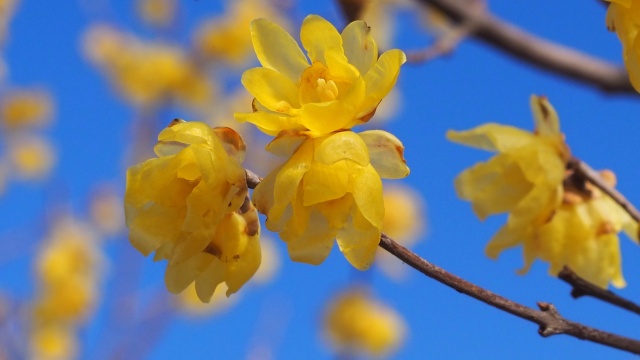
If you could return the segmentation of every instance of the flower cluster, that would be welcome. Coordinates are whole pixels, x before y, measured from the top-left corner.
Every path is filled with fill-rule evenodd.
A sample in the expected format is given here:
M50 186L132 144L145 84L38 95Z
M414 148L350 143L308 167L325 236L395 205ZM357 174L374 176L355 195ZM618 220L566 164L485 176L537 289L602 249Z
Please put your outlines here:
M254 20L251 25L251 34L255 50L262 67L250 69L243 74L242 82L254 98L254 113L236 114L237 119L253 123L264 132L276 137L265 149L288 160L271 172L254 191L253 200L259 211L267 215L267 229L278 232L287 245L292 260L320 264L330 253L334 238L350 263L358 269L367 269L373 261L381 232L384 210L381 178L399 178L407 176L409 172L403 157L403 145L394 135L376 130L354 133L349 128L368 121L374 114L377 106L394 85L405 57L400 50L390 50L378 57L377 47L366 24L361 21L350 23L341 34L328 22L319 16L310 15L304 20L300 34L308 59L291 36L277 25L265 19Z
M460 132L450 131L447 135L450 140L482 149L499 153L486 163L479 163L461 173L454 182L460 198L471 201L473 209L480 219L495 214L509 212L507 222L490 241L485 250L489 257L496 258L503 250L522 244L525 264L521 272L527 272L536 257L550 263L550 273L556 275L564 266L568 266L581 276L603 287L610 282L619 287L624 285L621 273L617 233L624 229L632 238L637 239L637 224L613 201L587 183L576 184L573 172L566 169L571 156L560 129L557 113L545 98L533 96L531 102L535 123L535 133L497 124L485 124L471 130Z
M146 256L155 250L155 260L168 260L165 282L170 291L176 293L183 291L193 281L201 301L208 302L218 284L225 282L228 288L227 295L234 293L251 278L260 265L259 223L255 209L247 197L247 188L244 169L240 165L244 157L245 146L238 134L229 128L211 128L203 123L177 120L159 134L155 151L158 157L132 167L127 171L127 186L125 196L125 212L131 244Z

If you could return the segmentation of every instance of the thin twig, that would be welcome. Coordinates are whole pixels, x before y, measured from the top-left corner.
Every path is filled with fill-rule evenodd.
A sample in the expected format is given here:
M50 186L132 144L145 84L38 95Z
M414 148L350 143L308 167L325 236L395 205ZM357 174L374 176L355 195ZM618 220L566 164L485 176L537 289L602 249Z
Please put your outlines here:
M515 26L485 12L480 12L468 6L466 1L452 0L416 0L423 4L432 6L442 12L455 22L472 24L475 30L472 35L478 39L511 55L543 69L550 71L611 93L625 93L638 95L632 87L625 69L567 47L559 45L532 35Z
M538 303L539 310L532 309L489 291L448 272L430 263L394 241L386 235L382 234L379 245L391 254L425 275L445 285L494 307L521 318L530 321L539 325L538 333L544 337L560 334L564 334L637 354L640 354L640 341L610 333L567 320L561 316L552 304L543 302ZM248 187L254 189L262 179L250 170L246 170Z
M603 331L568 320L561 316L552 304L538 301L539 310L532 309L489 291L448 272L430 263L383 234L381 237L380 246L387 251L410 266L427 276L443 284L496 308L539 325L539 334L544 337L560 334L564 334L633 353L640 354L640 341Z
M599 287L578 276L578 275L569 268L565 266L558 274L558 278L572 286L571 296L576 299L585 296L590 296L640 315L640 305L637 304L618 295L617 295L610 291Z
M617 203L636 221L640 221L640 211L623 195L613 187L606 183L599 174L599 173L578 158L574 157L570 159L567 167L575 172L575 174L584 178L608 195Z

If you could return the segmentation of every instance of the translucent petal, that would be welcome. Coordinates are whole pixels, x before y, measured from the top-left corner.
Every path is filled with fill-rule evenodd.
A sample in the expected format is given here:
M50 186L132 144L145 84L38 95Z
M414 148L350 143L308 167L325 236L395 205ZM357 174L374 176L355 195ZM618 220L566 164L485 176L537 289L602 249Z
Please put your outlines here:
M367 145L361 136L351 131L344 131L333 134L323 139L318 139L314 156L314 160L327 164L332 164L338 161L346 159L352 160L359 164L364 166L369 164L369 153Z
M251 21L251 35L255 51L259 61L263 66L277 71L288 77L291 81L295 82L299 81L303 71L310 65L296 42L286 31L271 21L262 18Z
M490 258L495 259L499 256L501 252L509 248L515 247L521 243L527 235L523 230L525 229L512 228L507 224L500 229L492 238L485 248L485 254Z
M300 117L300 123L313 132L320 134L325 134L345 128L348 123L355 117L355 109L348 106L342 101L331 101L320 103L308 103L302 107Z
M382 178L396 179L408 176L410 171L403 156L404 150L403 144L393 135L387 132L380 130L371 130L362 132L358 134L364 141L368 149L371 164Z
M539 135L546 136L552 136L561 134L558 115L553 107L544 96L538 96L532 95L530 99L530 104L534 117L536 131Z
M533 185L528 181L522 172L520 165L509 154L499 154L486 162L477 164L461 173L454 182L457 193L460 198L471 201L474 212L483 221L487 216L512 210L531 190Z
M503 152L508 151L531 144L532 142L536 141L535 135L531 133L514 127L492 123L487 123L466 131L455 131L449 130L446 136L448 140L458 143L489 151L498 151Z
M276 138L275 138L267 145L265 149L270 152L276 155L284 157L290 157L300 146L308 137L301 132L297 131L290 131L284 130L278 134Z
M217 286L225 280L225 266L220 260L213 256L208 256L211 260L209 264L206 268L195 280L195 287L198 298L203 302L209 303L214 293Z
M279 72L269 68L261 67L246 70L242 75L242 83L250 94L258 100L263 105L270 110L278 112L287 112L291 107L296 108L300 107L298 96L298 80L294 82L286 76ZM289 107L283 108L283 102L287 103Z
M309 170L313 155L313 141L305 141L289 160L284 165L278 173L274 187L274 196L275 202L268 215L275 220L280 217L292 200L305 173Z
M256 272L260 266L261 262L261 250L258 235L248 237L245 251L241 254L237 260L227 263L227 274L226 283L228 287L226 294L228 296L238 291Z
M332 229L324 216L317 211L313 210L310 215L306 229L302 235L294 238L287 236L287 232L282 232L281 237L287 242L290 258L294 261L307 263L317 265L323 262L329 254L333 246L336 231Z
M301 29L300 34L302 45L306 49L311 62L319 61L327 65L325 58L325 51L330 49L340 51L342 54L342 39L339 33L333 25L321 17L316 15L309 15L304 20Z
M353 21L343 31L341 35L343 40L345 54L351 64L352 64L359 70L360 74L366 74L375 63L378 56L378 48L376 43L371 35L371 28L363 21Z
M276 136L283 130L298 128L296 121L296 119L290 116L271 112L257 111L259 112L247 113L235 113L234 116L237 120L244 122L245 121L249 122L255 125L263 132L271 136Z
M262 180L254 190L252 194L252 200L255 206L261 214L268 214L273 205L274 201L274 188L277 176L280 171L284 165L281 165L272 171L267 177Z
M379 228L373 225L368 226L366 229L361 229L355 226L353 220L347 222L345 226L338 231L336 237L337 242L340 249L351 265L360 270L367 270L373 263L380 239L381 232ZM355 207L352 212L353 217L363 216Z
M381 230L384 216L384 205L382 191L382 182L378 174L372 166L370 165L362 167L361 172L354 178L353 195L354 199L363 217L374 226Z
M303 197L304 201L303 206L310 206L322 202L340 198L346 194L350 189L350 177L348 165L346 161L340 161L330 165L317 162L313 162L309 170L305 173L302 184L304 190Z
M376 108L379 103L389 92L395 84L400 70L400 66L407 60L405 55L401 50L394 49L386 52L381 55L375 65L364 75L364 79L366 86L366 93L365 100L358 117L364 116Z
M179 122L162 130L158 136L158 142L154 148L155 153L159 156L173 155L180 151L184 148L184 145L201 144L214 144L214 137L211 128L207 125L201 122Z
M179 293L185 289L190 284L202 273L203 273L215 257L206 253L200 253L193 257L182 261L169 261L165 275L165 283L168 290L175 294Z

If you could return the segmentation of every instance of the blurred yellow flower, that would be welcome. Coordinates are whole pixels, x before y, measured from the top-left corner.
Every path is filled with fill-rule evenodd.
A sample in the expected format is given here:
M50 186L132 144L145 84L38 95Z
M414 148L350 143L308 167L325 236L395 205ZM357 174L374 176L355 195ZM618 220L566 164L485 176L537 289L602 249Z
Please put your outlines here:
M570 152L563 139L563 135L560 131L557 114L546 98L533 96L531 102L535 123L535 133L493 123L482 125L472 130L460 132L450 131L446 134L449 140L486 150L499 152L486 163L479 163L461 173L455 180L456 191L461 198L471 201L473 209L480 219L499 213L510 212L507 224L496 234L486 248L487 255L494 258L503 250L517 245L521 240L507 235L515 229L540 226L549 220L562 201L562 183L564 178L566 164L570 156ZM525 269L529 267L535 257L528 246L524 246Z
M394 352L400 346L406 335L406 325L400 314L391 308L371 298L364 290L353 290L338 295L336 299L332 300L326 312L324 322L324 331L334 348L339 352L346 355L365 354L372 356L387 356Z
M92 223L97 230L106 235L113 235L118 233L125 228L124 215L122 204L122 197L118 194L116 190L107 186L102 186L91 196L90 203L90 215Z
M11 175L21 179L33 180L37 180L45 178L53 168L56 158L54 149L48 141L41 137L20 135L9 139L9 159L11 167Z
M182 292L176 295L175 305L178 310L188 315L199 316L203 316L226 312L238 300L238 296L231 297L227 297L225 293L227 289L226 285L222 284L215 289L213 295L208 303L203 303L200 299L197 293L196 288L194 283L192 283Z
M153 26L166 27L170 25L174 22L177 11L177 0L137 0L136 4L138 14L144 22Z
M403 148L401 142L391 134L376 129L358 134L350 131L339 132L322 137L310 138L298 133L282 133L267 146L268 151L281 156L290 157L287 161L269 174L254 190L253 201L260 212L267 215L266 228L280 233L280 237L287 243L291 260L320 265L328 255L336 238L340 249L351 264L358 269L365 270L371 265L374 259L382 228L384 213L381 178L400 178L408 175L409 170L403 157Z
M262 261L260 267L252 279L254 283L265 284L274 279L281 265L280 255L276 246L272 238L263 236L261 239Z
M610 2L606 16L606 22L607 28L611 31L615 31L623 47L623 57L631 82L636 90L640 93L640 38L638 34L640 30L640 2L633 0L606 0Z
M210 61L222 61L226 64L236 67L243 67L252 57L252 49L251 34L249 29L251 21L258 17L264 17L272 19L281 24L286 24L286 20L277 13L274 6L267 1L261 0L237 0L228 3L229 9L220 16L209 19L199 25L195 32L193 39L194 47L201 58Z
M397 242L407 247L411 247L423 236L426 218L424 212L424 206L421 195L410 187L397 185L385 186L385 190L383 196L385 212L382 231ZM395 280L400 280L405 275L408 268L404 263L392 255L385 251L380 249L378 252L377 264L384 273Z
M234 293L253 276L260 264L259 223L255 209L247 197L248 190L244 170L240 165L244 157L245 146L238 134L229 128L212 129L203 123L175 121L159 134L155 151L158 157L129 168L125 196L125 213L131 244L145 256L155 251L155 260L165 259L169 261L165 277L165 282L170 292L179 293L195 280L198 295L202 301L208 302L218 284L225 282L228 288L227 295Z
M75 329L69 327L65 325L44 323L34 326L31 331L30 344L29 350L31 359L44 360L68 360L76 358L78 346L78 340L75 333Z
M394 86L401 66L406 60L404 53L396 49L387 51L378 58L378 48L370 33L369 27L362 21L351 22L340 34L327 20L315 15L304 18L300 34L302 43L307 52L309 60L288 33L277 25L265 19L254 20L251 24L251 35L255 51L262 66L244 71L242 82L246 89L255 97L253 113L236 113L237 120L251 122L264 132L274 137L284 130L304 131L309 137L319 137L367 122L374 114L378 105Z
M19 90L14 90L7 92L1 97L0 104L0 119L5 129L11 130L38 127L48 124L53 116L54 106L53 100L50 94L42 90L36 90L23 89Z
M174 99L186 105L205 108L210 104L215 92L214 85L210 82L208 77L180 47L165 43L157 42L144 42L105 26L96 26L89 30L85 37L85 50L89 58L105 72L123 96L135 105L145 107L156 106Z

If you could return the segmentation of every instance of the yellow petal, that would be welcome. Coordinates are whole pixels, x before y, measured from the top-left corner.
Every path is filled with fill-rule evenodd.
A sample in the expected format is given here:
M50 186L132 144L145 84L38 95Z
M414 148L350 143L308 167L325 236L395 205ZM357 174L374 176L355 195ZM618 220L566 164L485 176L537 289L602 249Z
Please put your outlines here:
M317 162L313 162L309 170L305 173L302 184L304 190L303 197L304 201L303 206L310 206L322 202L340 198L346 194L350 189L349 177L350 178L348 163L345 161L340 161L330 165Z
M214 256L208 256L204 255L202 256L210 259L210 263L195 280L195 288L198 298L205 303L209 303L218 285L225 281L225 266L219 259Z
M300 123L313 132L320 134L325 134L346 128L347 124L355 117L355 109L348 106L342 101L335 101L316 103L309 103L304 105L301 110Z
M164 156L177 154L181 150L187 145L198 144L206 144L213 145L218 142L213 140L213 133L211 129L208 125L201 122L192 122L176 121L162 131L158 136L158 142L154 148L155 153L160 157Z
M375 65L364 75L364 79L366 86L366 94L364 104L358 117L364 116L376 108L380 102L391 90L395 84L400 71L400 67L406 60L406 55L400 50L394 49L386 52L381 55Z
M344 43L344 52L350 63L354 65L359 70L360 74L366 74L376 61L378 56L378 48L376 43L371 35L371 28L363 21L353 21L343 31L341 35Z
M548 101L546 97L531 95L530 102L531 108L534 115L535 126L537 133L543 136L551 136L560 134L559 118L554 108Z
M254 190L252 194L252 199L253 203L260 213L264 214L268 214L273 205L274 201L274 188L277 176L280 171L284 165L284 164L275 169L265 178L260 182Z
M353 188L353 197L363 217L380 230L382 228L384 213L384 203L382 193L382 182L378 174L372 166L369 165L362 168L360 172L355 176Z
M294 39L282 28L269 20L263 19L256 19L251 22L251 34L254 47L258 59L263 66L277 71L285 75L293 82L298 82L303 72L309 65L302 51Z
M327 164L332 164L338 161L348 159L354 161L360 165L364 166L369 164L369 153L367 145L361 136L351 131L342 131L334 134L322 139L318 139L314 156L314 160Z
M358 134L364 141L368 149L371 164L382 178L396 179L408 176L410 171L403 156L404 148L400 140L390 133L380 130L372 130L362 132Z
M286 230L280 234L283 240L287 242L290 258L294 261L318 265L324 261L329 254L333 246L336 231L332 229L324 216L313 209L308 220L308 225L302 235L294 238L289 237Z
M301 132L297 131L289 131L285 130L281 132L267 145L265 149L270 152L276 155L284 157L290 157L300 146L308 137Z
M277 112L287 112L292 108L300 108L298 97L298 81L293 81L283 74L273 69L261 67L246 70L242 75L242 83L250 94L256 98L260 103L270 110ZM283 103L289 104L284 108Z
M500 154L483 163L479 163L461 173L455 180L455 187L459 197L472 202L473 211L483 221L487 216L512 210L529 192L533 186L525 177L519 164L514 157L507 154Z
M228 296L238 291L256 272L260 266L261 262L261 250L258 235L249 237L245 251L241 254L237 260L227 263L226 273L227 273L226 283L228 287L226 294Z
M448 140L458 143L489 151L498 151L503 152L508 151L531 144L536 139L534 134L522 130L511 126L507 126L493 123L487 123L466 131L455 131L449 130L446 135Z
M275 202L269 213L269 217L276 218L280 217L292 200L305 173L309 170L313 155L313 141L305 141L278 173L274 187L274 196Z
M255 125L263 132L271 136L276 136L283 130L298 128L295 118L290 116L272 112L258 111L259 112L247 113L234 113L234 118L242 122L246 121Z
M203 273L215 257L212 255L205 253L200 253L193 257L183 261L169 261L165 275L165 283L168 290L175 294L179 293L185 289L190 284L201 274Z
M300 31L301 41L308 54L309 58L311 62L318 61L328 65L325 59L325 51L330 49L340 51L344 57L342 46L342 39L339 33L334 26L322 17L315 15L309 15L304 20Z
M509 248L514 247L521 243L526 236L527 236L523 229L513 228L507 224L500 229L492 238L485 248L485 252L488 257L495 259L499 256L501 252Z
M213 133L216 135L223 145L227 154L232 158L238 163L242 163L244 161L246 150L246 146L240 134L234 130L228 127L217 127L212 129Z
M360 270L367 270L373 263L380 239L381 231L377 226L370 225L364 229L360 229L353 224L356 222L363 222L363 219L348 221L346 225L337 232L336 239L339 247L341 251L345 256L351 265ZM363 217L355 206L352 212L352 217Z

